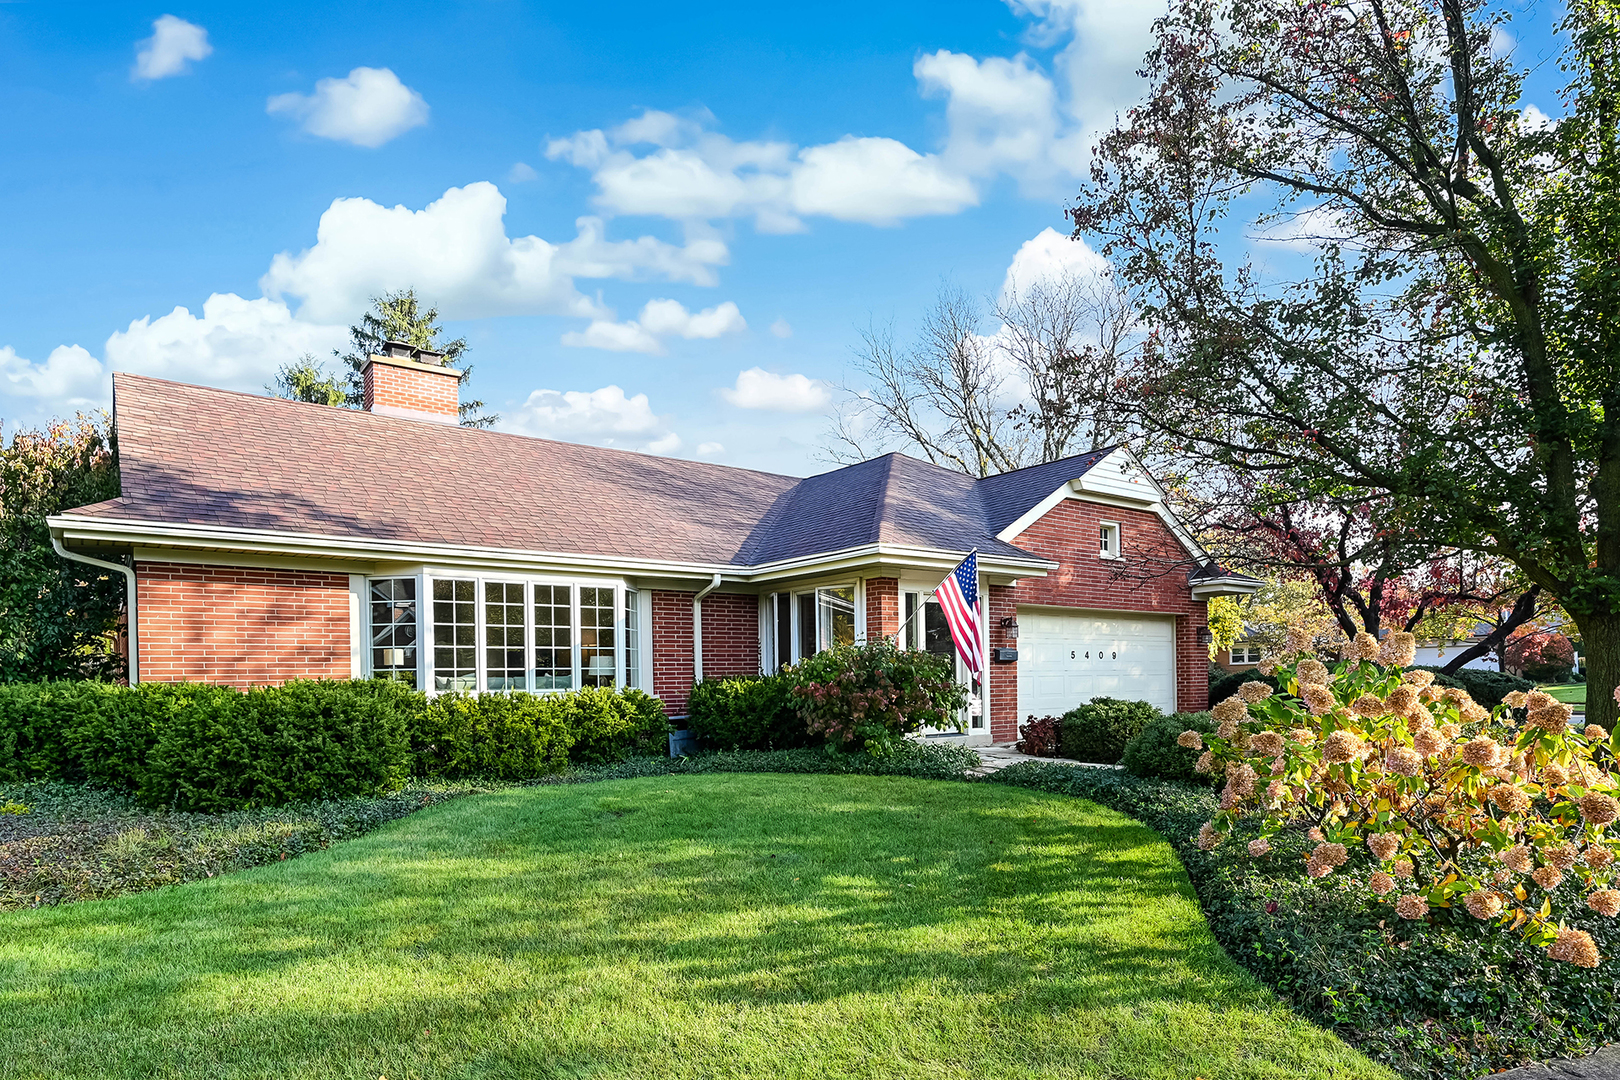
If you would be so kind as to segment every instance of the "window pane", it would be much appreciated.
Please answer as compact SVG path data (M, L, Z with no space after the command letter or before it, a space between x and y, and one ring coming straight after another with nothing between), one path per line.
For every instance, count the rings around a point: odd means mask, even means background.
M526 688L526 659L524 619L524 587L517 583L485 582L485 613L486 685L489 690L521 690Z
M853 644L855 637L855 619L854 586L844 588L819 590L817 594L819 600L820 626L819 647L828 648Z
M928 652L955 658L956 651L943 610L937 602L931 600L926 603L924 615L924 648Z
M815 594L810 593L797 596L798 610L798 647L796 659L803 659L818 652L817 639L816 606Z
M792 594L784 593L773 594L775 633L775 662L778 670L794 662L792 647Z
M471 580L435 580L433 586L434 647L433 652L433 686L438 691L462 690L469 691L477 689L476 657L475 582Z
M634 688L640 686L639 663L640 644L639 639L639 593L635 590L625 590L625 617L624 622L626 686Z
M573 688L571 587L562 585L534 585L535 678L534 689L539 690L564 690Z
M614 665L617 627L614 612L614 588L582 587L580 591L580 635L581 677L583 686L614 686Z
M370 602L370 639L372 654L372 672L374 676L403 682L414 688L417 684L417 583L415 578L374 579L369 582Z
M907 592L904 596L904 630L902 647L911 650L919 649L922 630L921 620L917 612L919 593Z

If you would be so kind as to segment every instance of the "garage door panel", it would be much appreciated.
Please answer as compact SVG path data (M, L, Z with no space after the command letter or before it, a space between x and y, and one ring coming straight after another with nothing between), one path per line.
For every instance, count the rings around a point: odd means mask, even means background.
M1148 701L1167 713L1175 710L1174 619L1144 617L1020 611L1019 711L1023 715L1058 715L1099 696Z

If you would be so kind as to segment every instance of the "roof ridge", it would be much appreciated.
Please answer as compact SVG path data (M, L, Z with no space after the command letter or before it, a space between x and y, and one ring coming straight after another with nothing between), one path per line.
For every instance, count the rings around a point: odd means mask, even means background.
M1066 461L1098 455L1105 455L1121 448L1127 444L1120 443L1101 447L1097 447L1083 452L1032 464L978 478L976 481L991 481L1025 471L1048 467Z
M329 406L268 395L183 382L128 372L114 372L114 380L129 380L173 386L204 393L245 398L272 408L286 406L329 411L333 418L368 417L366 421L389 424L428 425L434 430L463 432L474 437L516 439L577 448L593 453L627 456L638 459L655 459L698 470L722 470L763 476L797 483L807 478L740 466L675 457L619 447L612 447L525 434L389 415L368 410Z
M882 456L883 463L879 484L879 488L872 525L872 533L880 543L884 535L884 527L889 518L890 498L894 477L894 458L904 456L895 451Z

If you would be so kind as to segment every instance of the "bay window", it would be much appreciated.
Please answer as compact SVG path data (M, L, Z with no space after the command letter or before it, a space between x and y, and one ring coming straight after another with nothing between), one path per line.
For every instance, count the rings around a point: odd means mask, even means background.
M418 623L417 582L415 577L374 579L369 583L371 667L374 676L402 682L413 688L417 687L418 676L417 639Z
M476 690L477 683L476 582L472 580L434 580L433 585L434 646L432 655L433 667L433 688L437 691Z

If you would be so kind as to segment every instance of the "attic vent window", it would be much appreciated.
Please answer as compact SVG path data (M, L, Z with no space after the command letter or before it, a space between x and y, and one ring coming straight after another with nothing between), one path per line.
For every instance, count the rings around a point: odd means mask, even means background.
M1099 552L1100 558L1111 559L1119 558L1121 553L1120 540L1120 528L1117 523L1107 522L1101 522L1100 527Z

